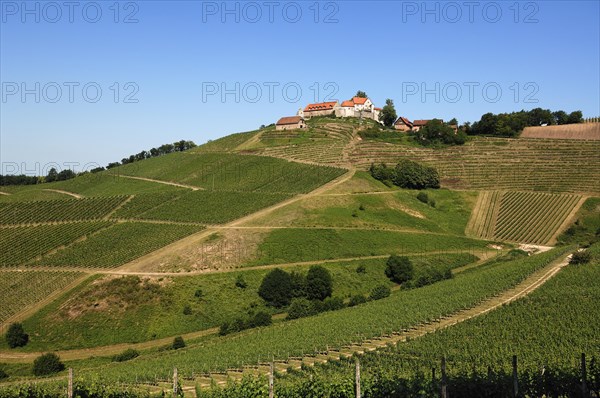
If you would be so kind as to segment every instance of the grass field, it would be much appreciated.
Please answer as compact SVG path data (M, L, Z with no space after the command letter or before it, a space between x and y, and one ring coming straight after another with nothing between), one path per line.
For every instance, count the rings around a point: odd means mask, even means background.
M300 229L289 228L272 230L258 247L259 257L250 264L254 265L323 260L367 256L397 254L437 252L445 253L455 251L472 251L485 248L489 242L471 239L459 236L397 232L377 230L327 229Z
M436 208L421 202L416 198L419 191L399 190L381 191L381 194L358 193L354 194L327 194L303 199L291 205L273 212L266 218L253 221L251 225L302 227L348 227L382 229L402 229L453 234L463 234L475 197L473 193L442 190L437 191L431 190L427 191L428 196L436 201Z

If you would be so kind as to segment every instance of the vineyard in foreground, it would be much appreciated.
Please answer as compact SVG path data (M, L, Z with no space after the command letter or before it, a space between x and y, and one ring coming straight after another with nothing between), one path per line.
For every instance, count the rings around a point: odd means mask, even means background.
M435 396L440 393L440 358L446 358L449 397L498 396L505 397L513 395L512 356L518 354L518 385L520 396L535 397L582 397L580 352L587 353L587 390L596 396L600 394L600 331L590 319L599 319L600 309L596 304L600 298L600 287L593 282L600 278L600 245L592 249L597 257L592 264L568 267L530 295L485 315L396 346L361 355L361 386L365 396L374 397L403 396L408 397ZM318 397L354 397L355 359L343 359L277 378L277 396L295 398ZM258 394L266 385L266 380L252 378L223 390L203 391L200 397L223 398L237 394ZM432 369L437 370L437 378L432 377Z
M539 244L551 244L554 237L568 217L581 203L583 199L580 195L566 194L546 194L548 193L483 191L479 195L477 203L466 230L466 234L486 239L492 239Z
M277 323L269 327L255 329L221 338L211 337L201 340L199 344L180 351L149 354L126 364L112 364L93 369L82 369L81 373L91 376L100 372L107 380L124 381L146 380L152 382L158 377L167 378L176 365L183 375L240 367L244 364L250 364L273 357L281 359L325 351L374 337L385 335L446 316L462 309L468 308L517 284L533 272L542 268L565 253L567 247L520 260L494 263L459 274L455 278L413 290L401 290L393 293L389 298L345 309L287 322Z

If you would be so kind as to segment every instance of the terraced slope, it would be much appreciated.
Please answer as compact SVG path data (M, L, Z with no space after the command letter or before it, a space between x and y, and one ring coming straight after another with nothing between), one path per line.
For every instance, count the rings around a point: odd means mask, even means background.
M363 141L358 143L351 155L352 162L356 167L366 169L374 162L397 163L400 159L408 158L435 166L440 174L443 186L449 188L480 190L514 190L600 194L600 141L589 141L523 138L515 139L485 138L477 138L465 145L440 149L420 148L373 141Z
M550 244L559 229L565 222L570 214L579 208L583 202L583 196L571 194L546 194L548 193L483 191L481 192L466 229L466 235L483 238L545 245Z

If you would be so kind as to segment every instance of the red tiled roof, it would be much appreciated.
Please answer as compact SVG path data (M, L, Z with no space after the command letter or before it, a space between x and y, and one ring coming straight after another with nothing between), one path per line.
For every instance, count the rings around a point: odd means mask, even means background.
M361 105L365 104L365 103L368 98L357 97L353 97L352 102L357 105Z
M332 102L327 102L311 104L307 105L305 109L303 110L306 112L313 111L328 110L332 110L335 106L337 103L337 101L330 101Z
M299 123L302 119L302 117L300 116L292 116L288 117L283 117L275 124L280 125L286 125L295 124Z
M413 125L416 126L424 126L431 120L414 120Z
M409 126L413 126L413 123L409 120L406 118L401 116L401 117L397 118L399 119L394 123L398 125L401 120L405 125Z
M341 105L343 107L352 107L354 106L354 102L351 100L346 100L348 101L343 101Z
M383 109L378 107L377 107L373 108L377 111L381 111Z

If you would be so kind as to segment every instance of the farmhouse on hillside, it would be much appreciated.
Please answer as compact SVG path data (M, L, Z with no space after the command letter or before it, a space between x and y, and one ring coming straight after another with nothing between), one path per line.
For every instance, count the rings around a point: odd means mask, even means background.
M413 124L410 120L402 116L398 118L398 119L394 124L394 128L399 131L404 132L412 130L413 126Z
M414 120L412 123L412 130L414 131L418 131L427 124L430 120ZM442 120L441 120L442 122L444 121Z
M330 101L328 102L316 103L307 105L304 110L300 109L297 116L302 117L306 119L317 116L326 116L336 114L340 106L338 101Z
M290 116L288 117L282 117L276 124L276 130L287 130L307 128L304 119L300 116Z

